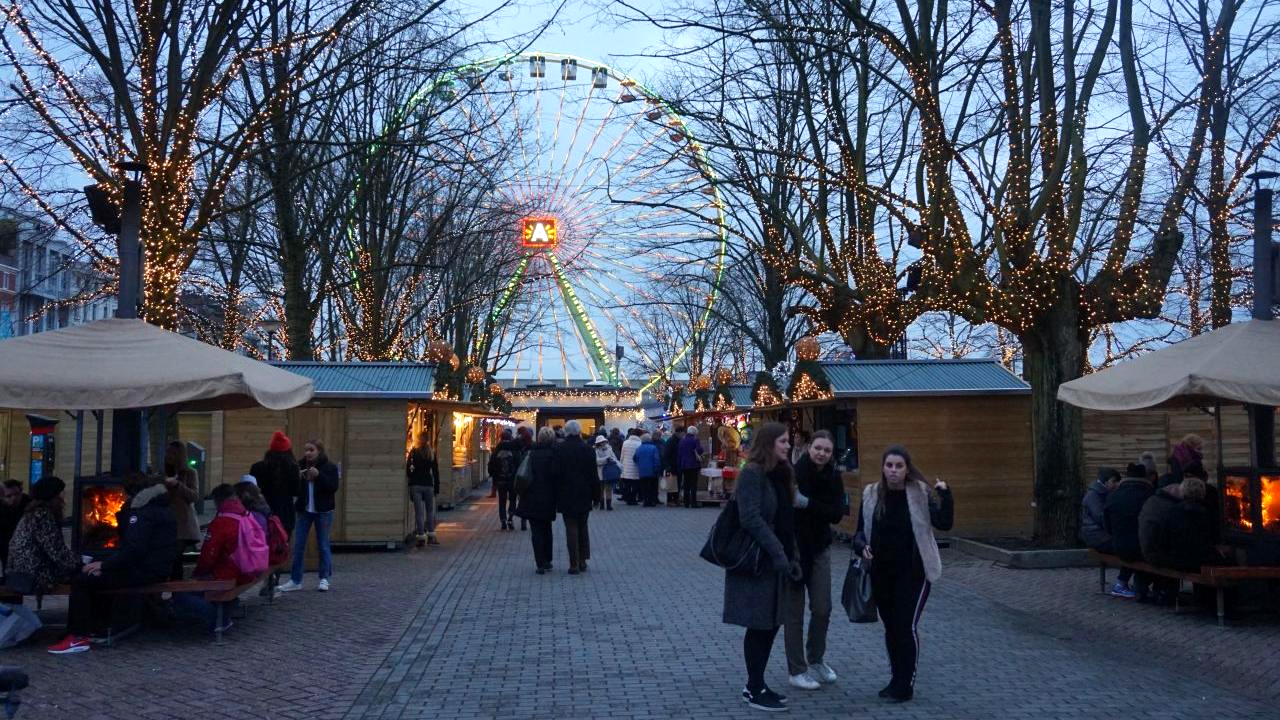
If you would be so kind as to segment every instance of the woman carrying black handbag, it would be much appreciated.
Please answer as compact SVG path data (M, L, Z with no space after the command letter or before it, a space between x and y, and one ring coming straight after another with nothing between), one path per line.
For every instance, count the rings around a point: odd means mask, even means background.
M785 710L785 697L770 690L764 682L764 674L775 638L786 617L785 579L800 580L801 572L795 549L793 500L794 492L789 456L790 447L786 427L778 423L767 423L756 433L748 463L740 475L735 493L740 527L752 537L769 560L759 573L726 571L723 622L746 627L743 645L748 678L742 693L743 700L754 708L769 711Z
M892 674L891 682L878 694L892 702L906 702L913 698L919 646L917 627L932 585L941 577L941 562L932 528L948 531L953 525L954 507L952 495L945 482L938 480L933 489L937 491L936 501L921 473L913 464L905 448L894 446L887 449L882 456L882 479L864 488L857 532L853 541L854 551L872 563L870 572L875 603L884 624L886 643Z

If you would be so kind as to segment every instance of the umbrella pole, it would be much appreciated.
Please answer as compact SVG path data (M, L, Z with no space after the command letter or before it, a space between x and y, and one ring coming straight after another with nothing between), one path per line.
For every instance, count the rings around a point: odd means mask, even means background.
M1216 446L1216 456L1217 460L1215 470L1219 487L1221 487L1223 480L1223 474L1222 470L1225 466L1224 451L1221 415L1221 403L1215 403L1214 411Z
M73 479L81 475L83 450L84 413L81 409L75 413L76 427L74 454L74 469L72 475Z
M103 446L103 429L104 423L102 409L93 411L96 423L96 437L95 478L102 476Z

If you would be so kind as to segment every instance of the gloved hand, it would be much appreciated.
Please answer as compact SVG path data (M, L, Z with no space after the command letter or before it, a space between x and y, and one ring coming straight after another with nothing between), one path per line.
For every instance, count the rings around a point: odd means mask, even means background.
M809 503L809 499L804 495L797 491L795 493L795 498L793 504L796 509L806 509Z
M799 582L803 579L803 572L800 563L796 560L791 560L788 570L788 576L792 581Z

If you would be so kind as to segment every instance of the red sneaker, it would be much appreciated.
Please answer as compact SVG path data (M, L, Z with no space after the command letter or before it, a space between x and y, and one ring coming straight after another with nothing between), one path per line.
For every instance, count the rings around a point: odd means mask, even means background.
M89 639L84 637L68 634L62 641L57 644L48 647L47 652L54 654L71 654L89 651L91 647Z

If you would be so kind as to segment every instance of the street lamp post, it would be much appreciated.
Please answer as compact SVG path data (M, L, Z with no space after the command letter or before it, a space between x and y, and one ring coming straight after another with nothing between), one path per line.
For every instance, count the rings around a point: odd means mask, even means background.
M1254 183L1254 260L1253 264L1254 290L1252 316L1255 320L1274 321L1272 308L1277 296L1277 290L1275 273L1277 249L1272 240L1272 227L1276 220L1273 216L1273 189L1263 186L1263 182L1280 177L1280 173L1272 171L1259 171L1248 176ZM1251 419L1252 432L1251 459L1255 468L1273 467L1275 463L1275 445L1274 436L1275 408L1270 405L1251 405L1247 406Z
M84 188L93 221L107 232L116 235L119 264L119 272L116 317L123 319L137 319L140 314L142 283L143 250L140 242L142 178L147 166L134 162L121 162L118 167L125 175L122 184L122 206L118 207L111 202L108 190L99 183ZM111 461L111 473L118 476L128 471L142 470L143 417L140 410L113 410L113 427Z
M273 317L268 317L259 321L258 326L267 336L267 362L273 361L273 352L274 338L275 334L281 330L283 326L283 322Z

